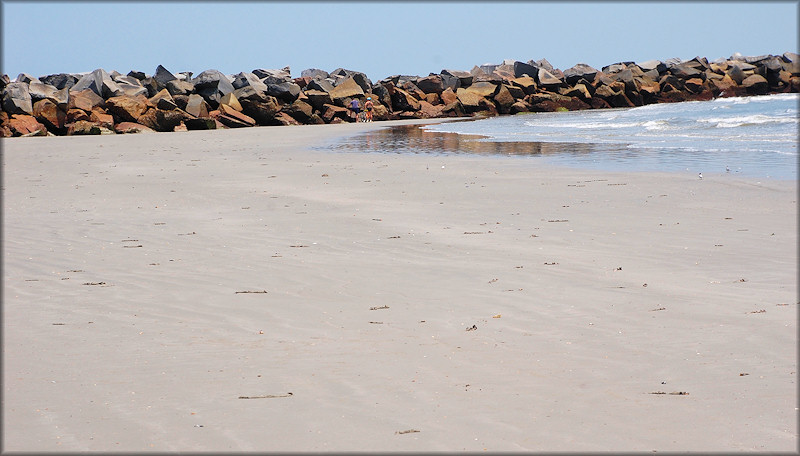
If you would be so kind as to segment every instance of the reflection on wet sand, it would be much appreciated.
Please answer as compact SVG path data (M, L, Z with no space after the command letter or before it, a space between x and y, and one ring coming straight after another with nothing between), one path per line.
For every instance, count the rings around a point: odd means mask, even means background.
M373 131L348 138L333 146L334 150L357 152L364 152L432 154L451 153L466 153L488 155L543 155L561 153L585 153L592 152L595 145L578 143L522 142L510 142L484 141L485 137L478 135L466 135L453 133L437 132L425 130L418 125L403 125Z

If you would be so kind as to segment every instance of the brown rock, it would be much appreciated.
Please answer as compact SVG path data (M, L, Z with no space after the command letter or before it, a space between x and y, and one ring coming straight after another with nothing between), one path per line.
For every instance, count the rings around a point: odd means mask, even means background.
M74 122L82 120L87 121L89 120L89 115L86 111L79 109L74 108L68 110L66 114L65 122L65 126Z
M131 133L154 133L154 130L144 125L132 122L121 122L115 126L114 129L115 132L120 134Z
M219 104L219 111L220 113L217 119L226 126L232 128L248 127L256 125L256 121L252 118L240 112L225 104Z
M100 126L94 123L89 121L79 120L69 125L67 135L98 135L102 134Z
M243 109L243 114L251 117L259 125L275 125L274 115L280 111L280 106L277 101L277 99L271 96L265 96L263 101L252 99L240 99Z
M464 90L472 92L482 97L489 98L493 97L497 92L499 85L489 82L475 82Z
M537 90L537 85L533 77L526 76L521 77L517 78L511 80L510 83L515 86L520 87L527 96L533 93Z
M334 123L333 121L337 118L343 121L349 121L349 113L348 109L330 104L323 105L322 118L328 123Z
M432 105L426 101L422 100L419 102L420 106L419 110L422 118L436 118L441 117L444 105Z
M450 105L458 100L457 94L456 96L455 92L449 87L443 91L440 96L441 100L442 98L442 103L446 105Z
M323 106L326 104L332 104L333 100L328 93L320 90L310 89L304 92L308 99L308 103L312 105L315 110L321 111Z
M280 112L275 115L275 119L278 124L283 126L300 125L300 122L287 113L285 112Z
M445 89L443 81L441 75L430 75L430 76L419 79L416 84L419 89L423 92L427 94L435 93L436 94L441 94Z
M48 130L52 131L55 133L62 134L66 133L65 127L66 121L66 112L59 108L58 105L49 99L42 99L33 104L33 114L36 119L46 126Z
M155 107L166 110L177 109L178 107L174 100L172 96L167 89L163 89L148 100L150 106Z
M504 85L500 85L497 92L494 96L494 100L498 110L502 114L509 114L511 107L515 102L515 98L511 94L508 88Z
M144 113L147 108L147 98L142 95L136 97L132 97L125 95L108 98L106 101L106 106L108 111L120 122L124 121L131 122L137 122L137 119Z
M461 104L467 113L475 112L479 110L481 105L481 101L486 99L477 93L473 91L469 91L464 88L458 88L456 91L456 95L458 100Z
M89 113L95 106L105 107L105 100L98 95L93 91L88 89L80 92L69 92L69 99L67 105L67 109L80 109Z
M529 112L530 110L530 105L529 105L523 101L516 101L510 108L509 110L509 114L516 114L522 112Z
M340 84L333 88L329 93L335 104L339 105L343 105L346 98L354 98L364 96L364 91L356 82L352 77L346 77Z
M222 96L220 100L220 104L224 104L230 107L239 112L242 112L243 110L242 106L236 96L232 93L229 93Z
M420 109L420 102L414 97L406 91L395 86L394 92L391 96L392 104L392 109L395 111L416 111Z
M306 123L310 118L313 113L313 107L308 103L299 99L290 105L286 106L282 109L282 112L286 113L299 122Z
M754 74L749 76L742 81L741 86L745 88L749 94L766 94L769 89L769 84L766 78L758 74Z
M693 93L700 93L704 88L704 81L700 78L692 78L685 80L684 85L686 89Z
M35 134L47 134L47 128L34 117L26 114L12 114L9 120L8 126L13 136L21 136Z
M109 114L102 110L102 108L96 107L92 111L89 117L89 121L106 128L113 129L114 127L114 123L113 116Z

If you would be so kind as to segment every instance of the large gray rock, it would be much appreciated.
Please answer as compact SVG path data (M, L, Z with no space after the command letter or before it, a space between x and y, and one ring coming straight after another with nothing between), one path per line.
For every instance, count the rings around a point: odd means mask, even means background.
M564 71L564 76L568 85L573 85L581 79L584 79L589 82L593 82L598 70L584 63L579 63Z
M191 94L194 90L194 85L189 81L176 79L166 83L166 88L170 94L174 96L179 95L187 95Z
M22 82L14 82L7 85L3 91L2 105L4 111L11 115L16 114L32 114L33 110L33 105L29 89L29 84Z
M287 103L292 103L299 97L301 90L300 85L290 82L285 82L278 84L267 84L267 94Z
M40 100L49 99L54 99L55 95L58 90L57 88L49 84L42 83L37 80L29 83L28 88L31 99L33 103L34 103Z
M125 94L117 85L106 71L102 69L97 69L80 78L69 91L79 92L85 90L91 90L105 99Z
M267 79L270 81L266 83L276 83L287 82L291 81L291 74L290 69L288 66L282 69L255 69L251 72L254 74L260 79Z
M329 73L323 70L319 69L311 68L313 69L306 69L301 72L301 77L309 77L313 79L319 78L324 79L329 77Z
M32 76L32 75L25 73L21 73L16 77L16 82L30 83L33 82L42 82L37 78Z
M551 89L559 87L564 83L561 79L554 75L549 71L541 67L538 72L537 79L537 83L544 88Z
M217 70L213 69L209 69L204 71L195 77L192 81L196 93L201 95L209 104L214 109L218 106L221 98L224 94L232 93L235 89L231 83L225 75Z
M659 60L647 60L649 61L641 62L636 64L642 71L647 72L654 70L656 70L659 74L665 72L667 69L667 65Z
M444 76L448 76L456 78L458 81L458 87L467 87L472 84L474 78L472 74L466 71L443 69L440 74ZM443 77L444 82L448 82L446 77Z

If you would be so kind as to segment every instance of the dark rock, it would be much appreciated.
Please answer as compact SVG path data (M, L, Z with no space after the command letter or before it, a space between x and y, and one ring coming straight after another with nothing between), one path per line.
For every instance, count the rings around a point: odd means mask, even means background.
M28 85L28 89L32 102L34 103L37 101L45 99L55 99L58 89L50 84L46 84L41 82L36 81L32 82Z
M278 125L285 126L300 125L299 121L287 113L285 112L280 112L275 115L275 120Z
M165 87L168 82L175 80L178 78L174 75L164 67L162 65L158 65L154 74L153 77L160 85Z
M509 114L517 114L523 112L530 112L531 107L524 101L520 100L513 103L509 110Z
M336 105L344 106L345 102L344 100L363 96L365 91L356 83L354 79L348 77L340 83L329 92L331 97Z
M532 78L537 78L539 70L536 66L517 61L513 65L514 78L518 78L522 77L526 75Z
M695 77L699 77L702 73L701 71L685 63L683 63L671 66L668 71L673 75L681 79L689 79Z
M443 80L441 75L431 75L427 77L421 78L417 81L416 85L422 92L426 93L432 93L441 94L445 89Z
M471 85L473 81L473 75L468 72L464 71L454 70L442 70L441 75L444 76L450 76L458 79L459 84L458 87L467 87ZM447 78L442 77L446 87L451 86L447 82Z
M734 64L729 67L726 73L733 81L740 85L748 76L739 64Z
M655 71L659 74L664 73L667 69L667 65L659 60L650 60L643 62L635 64L644 72Z
M297 100L290 105L284 107L281 111L289 115L293 118L302 123L306 123L310 118L313 113L314 107L306 101L301 100Z
M381 104L385 106L391 106L391 97L388 90L384 85L380 84L376 84L372 89L373 98L376 104ZM375 116L375 114L372 115Z
M266 93L268 89L266 84L259 79L254 73L250 72L241 72L234 76L232 84L235 89L240 89L240 88L249 86L256 90Z
M327 79L322 79L314 78L306 85L306 90L316 90L325 92L330 93L334 88L333 83Z
M767 79L760 75L755 74L748 77L742 81L741 86L745 88L748 93L756 95L766 94L768 92L769 86Z
M206 70L201 73L191 81L193 83L195 93L201 95L212 108L216 108L219 104L220 98L225 94L233 92L235 89L226 76L217 70L211 69Z
M420 108L420 102L408 92L400 88L395 88L394 92L391 96L393 111L418 111Z
M145 73L140 71L132 70L127 74L127 75L141 81L147 77Z
M440 76L442 79L443 88L447 89L451 89L454 93L460 86L461 88L461 83L459 78L449 74L441 73Z
M499 85L497 91L494 95L493 98L498 111L501 114L508 114L512 106L516 100L514 98L511 94L508 88L504 85Z
M61 73L50 75L40 78L41 83L49 84L53 86L57 89L71 88L78 80L78 78L70 74Z
M42 82L37 78L32 76L26 73L21 73L16 77L16 82L24 83L29 84L32 82Z
M336 118L342 121L350 121L349 110L346 108L329 104L324 106L322 112L322 119L327 123L333 123Z
M543 68L539 70L537 77L537 84L547 90L552 90L556 89L564 84L562 80L554 75L549 71Z
M69 125L67 135L100 135L102 132L100 126L92 122L85 120L79 120Z
M555 69L554 68L547 59L543 58L541 60L535 61L531 60L527 62L530 65L535 66L535 67L544 69L551 72ZM536 76L532 75L530 76L536 78Z
M211 130L216 129L216 124L215 120L208 117L202 118L197 118L185 120L184 123L188 130Z

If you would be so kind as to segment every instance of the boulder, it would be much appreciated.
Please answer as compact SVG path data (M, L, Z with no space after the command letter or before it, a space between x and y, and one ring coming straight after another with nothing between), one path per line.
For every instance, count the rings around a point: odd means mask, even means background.
M211 130L216 129L217 122L209 117L205 117L203 118L197 118L185 120L184 123L188 130Z
M41 135L42 131L46 136L47 130L46 126L41 123L33 116L26 114L12 114L9 119L8 126L13 136L37 135Z
M690 78L684 82L684 87L689 91L693 93L699 93L704 90L704 83L703 79L698 77L694 78Z
M667 69L667 65L662 62L658 60L650 60L643 62L635 64L644 72L652 71L655 70L658 74L664 73Z
M114 126L114 131L119 134L144 133L154 133L154 130L144 125L132 122L120 122Z
M34 103L33 108L33 116L41 123L46 126L48 130L58 134L65 134L66 112L50 99L43 99Z
M187 95L191 94L194 90L194 85L189 81L176 79L170 81L166 83L165 87L168 92L173 96L178 95Z
M442 70L440 74L443 76L449 76L458 80L458 87L467 87L471 85L473 81L473 75L468 72L464 71L454 70L446 70ZM444 80L446 84L446 78L443 77L443 82Z
M576 84L581 78L591 83L599 71L586 64L580 63L564 71L565 82L570 85Z
M247 98L239 100L243 109L242 113L248 116L255 120L258 125L274 125L274 116L279 112L281 108L276 98L269 96L264 96L264 99Z
M235 89L239 89L243 87L251 87L255 90L260 91L266 93L268 89L267 85L258 78L254 73L250 72L242 72L236 75L235 74L232 84Z
M195 117L199 117L204 118L209 117L209 112L210 108L207 103L203 97L197 94L191 94L188 98L187 104L185 108L185 111ZM187 128L191 129L187 124Z
M443 91L440 96L441 100L444 105L449 105L459 100L456 94L452 89L448 87L448 88Z
M329 104L323 106L322 115L322 119L327 123L332 123L335 119L339 119L341 121L350 121L349 110L346 108Z
M420 102L408 92L400 88L395 88L394 92L391 96L393 111L418 111L420 108Z
M242 105L240 103L237 97L233 93L229 93L224 95L220 101L221 106L223 104L239 112L243 111Z
M33 110L33 103L29 89L29 84L22 82L15 82L7 85L3 91L2 106L4 111L10 114L32 114Z
M41 82L39 79L29 74L25 73L20 73L15 80L17 82L29 84L32 82Z
M285 126L296 125L300 125L300 122L287 113L285 112L280 112L275 115L275 120L278 125Z
M305 101L301 100L297 100L290 105L283 107L282 112L287 114L298 121L302 123L307 123L313 114L314 108L311 104Z
M212 69L204 71L192 80L195 93L201 95L209 104L213 108L217 107L222 96L235 90L233 86L226 76L217 70Z
M768 92L769 86L767 79L762 76L757 74L753 74L742 81L741 86L745 88L749 94L765 94Z
M179 109L173 98L166 88L164 89L149 99L148 101L151 106L156 107L163 110L170 110Z
M443 105L433 105L424 100L419 102L420 106L419 112L422 118L436 118L441 117L443 111L445 106Z
M85 111L81 109L73 108L67 109L65 123L67 125L76 122L80 120L89 120L89 111Z
M538 75L539 70L536 66L526 63L515 61L513 67L514 78L519 78L525 76L536 78Z
M137 122L139 117L144 113L148 106L147 99L143 94L136 97L132 97L125 95L112 97L106 100L106 109L119 121Z
M584 101L587 101L593 97L585 84L577 84L572 87L560 88L559 93L565 96L572 97L576 97Z
M91 90L101 97L105 99L117 96L123 95L123 92L113 80L109 74L104 69L97 69L83 76L70 88L70 92L78 92L86 90Z
M316 90L306 90L304 93L308 99L308 103L316 110L321 111L322 107L326 104L332 104L333 100L330 95L330 94L324 91Z
M291 81L291 74L290 67L287 66L282 69L255 69L251 72L254 74L260 79L270 79L269 83L276 83L287 82Z
M329 77L329 73L323 70L319 69L311 68L313 69L306 69L301 71L301 77L309 77L312 79L324 79Z
M554 75L549 71L541 67L538 73L537 80L538 85L542 87L547 90L551 90L556 89L564 84L562 80Z
M277 84L267 84L267 94L276 98L286 103L292 103L299 97L301 90L297 84L290 82L284 82Z
M124 81L118 81L117 84L118 88L122 91L122 94L133 97L140 95L147 97L149 93L148 88L146 88L140 84L134 84Z
M498 89L493 98L496 105L499 113L504 114L508 114L512 106L516 100L511 94L508 88L504 85L498 85Z
M525 91L521 88L515 85L509 84L503 84L504 87L508 90L510 94L515 100L524 98L525 94L526 95Z
M555 69L550 63L547 59L543 58L541 60L535 61L531 60L527 62L530 65L534 66L538 68L542 68L546 70L551 72ZM532 75L530 75L535 78L537 77Z
M306 90L316 90L325 92L329 93L334 89L334 85L331 81L327 79L318 78L314 78L306 85Z
M132 70L126 75L141 81L147 77L145 73L141 71Z
M475 91L470 91L465 88L459 88L456 92L457 99L461 104L466 112L469 113L475 112L481 109L482 105L485 104L485 98Z
M79 79L73 75L64 73L50 75L40 78L41 83L49 84L55 87L59 90L66 88L68 89L72 87Z
M109 129L114 129L114 120L112 115L106 113L102 108L97 107L92 110L89 117L89 121L94 123L102 127Z
M443 73L439 75L442 79L442 84L445 89L450 88L454 93L457 88L461 87L461 83L459 78L448 74Z
M423 92L427 94L433 93L437 94L441 94L445 89L443 80L441 75L435 75L435 74L427 77L421 78L417 81L416 86Z
M513 114L512 115L524 112L530 112L531 107L525 102L521 100L517 101L513 104L512 105L509 110L509 114Z
M733 81L740 85L748 75L744 71L741 65L737 63L730 66L725 74L729 76Z
M177 80L176 76L174 75L164 67L162 65L158 65L154 74L153 77L160 85L166 87L167 83L171 81Z
M74 135L100 135L102 131L100 126L92 122L84 120L80 120L68 125L67 135L71 136Z
M364 96L364 91L361 86L357 84L353 78L346 78L329 92L330 96L334 100L334 104L343 105L343 100L346 98L352 98Z
M510 81L511 84L518 87L522 89L525 94L528 95L534 93L537 89L537 85L535 79L532 77L524 76L519 78L516 78Z
M497 93L499 85L494 84L489 82L475 82L467 88L465 90L473 92L477 94L482 97L491 98Z
M668 71L673 75L681 79L688 79L696 77L701 77L702 71L692 66L687 63L681 63L676 65L671 66Z

